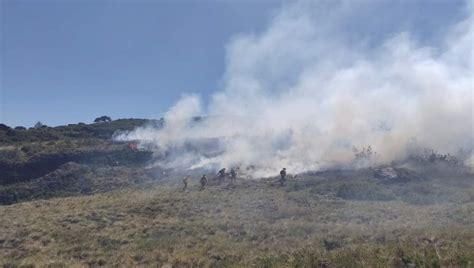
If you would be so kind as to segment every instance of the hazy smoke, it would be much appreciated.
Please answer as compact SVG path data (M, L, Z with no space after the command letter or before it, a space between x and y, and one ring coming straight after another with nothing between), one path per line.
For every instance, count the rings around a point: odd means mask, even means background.
M118 138L142 140L144 145L153 145L162 166L187 168L206 167L255 166L255 176L275 175L282 166L293 172L317 169L354 162L353 147L360 148L370 145L378 155L370 161L383 163L405 157L410 146L427 147L445 153L456 154L460 148L473 149L473 131L473 61L474 25L472 4L466 7L467 19L453 26L435 47L420 46L408 32L397 33L384 40L366 40L370 33L349 33L343 29L362 16L356 16L360 5L331 2L298 3L281 9L262 34L239 34L228 45L227 66L222 90L214 94L208 106L203 108L198 95L185 96L165 114L165 127L160 130L150 127L140 128ZM208 115L198 122L192 118L202 115ZM205 145L199 147L201 140Z

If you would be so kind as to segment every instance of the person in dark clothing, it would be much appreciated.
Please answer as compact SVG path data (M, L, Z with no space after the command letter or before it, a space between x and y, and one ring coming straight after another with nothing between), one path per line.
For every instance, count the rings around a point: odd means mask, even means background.
M280 185L283 186L286 180L286 174L287 176L286 168L283 168L280 172L281 179L280 180Z
M188 183L190 176L188 175L183 178L183 182L184 186L182 190L185 191L187 189Z
M231 181L232 183L236 181L237 175L235 168L231 168L230 174L231 176Z
M204 189L208 181L206 176L205 174L201 177L200 182L201 186L201 190L205 190Z
M219 184L220 184L224 181L225 177L225 170L227 169L223 168L220 170L219 171Z

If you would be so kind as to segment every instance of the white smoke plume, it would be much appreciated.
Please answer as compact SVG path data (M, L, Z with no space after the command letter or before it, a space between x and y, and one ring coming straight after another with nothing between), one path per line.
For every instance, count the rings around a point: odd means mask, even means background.
M284 166L293 173L353 163L354 158L353 147L362 148L370 145L378 154L373 163L385 163L406 157L410 146L426 147L445 153L455 154L461 148L472 150L474 137L473 53L474 33L473 4L466 5L466 18L450 28L437 45L423 47L407 32L401 32L373 44L366 41L370 33L340 34L358 17L353 15L363 5L358 0L356 5L350 2L301 2L282 8L273 19L266 30L259 34L241 34L232 39L227 48L227 64L222 90L214 93L207 108L202 106L198 95L186 95L166 113L164 128L143 127L117 137L122 140L140 140L144 144L153 144L161 166L177 168L212 168L237 166L254 167L254 177L274 175ZM207 142L204 147L189 149L189 144ZM194 120L198 116L203 116L201 120Z

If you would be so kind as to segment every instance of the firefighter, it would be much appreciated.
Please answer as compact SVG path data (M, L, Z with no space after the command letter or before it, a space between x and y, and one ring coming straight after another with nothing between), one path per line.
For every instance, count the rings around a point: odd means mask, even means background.
M223 168L220 170L219 171L219 184L220 184L224 181L225 177L225 170L227 169Z
M208 181L206 176L205 174L201 177L200 182L201 186L201 190L205 190L204 189Z
M183 180L184 187L183 187L182 191L186 191L188 184L188 180L189 182L190 175L188 175L184 177Z
M235 182L236 180L237 174L235 168L231 168L230 174L231 176L231 182Z
M286 180L286 174L287 176L286 169L287 168L283 168L280 172L281 179L280 180L280 185L283 186Z

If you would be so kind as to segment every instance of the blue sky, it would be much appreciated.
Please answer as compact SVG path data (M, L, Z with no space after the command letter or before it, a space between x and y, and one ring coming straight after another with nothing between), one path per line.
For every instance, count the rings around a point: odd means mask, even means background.
M276 9L286 5L280 1L71 1L17 1L1 0L1 43L0 122L13 126L20 125L31 126L38 121L51 125L93 121L96 116L108 115L114 118L158 118L186 92L198 92L206 101L211 93L220 89L220 83L226 67L226 46L234 35L241 33L258 33L264 31ZM463 18L463 1L452 0L414 1L374 1L367 10L358 13L359 21L346 31L349 36L353 31L372 32L381 38L394 32L405 31L413 32L420 42L429 44L447 27Z

